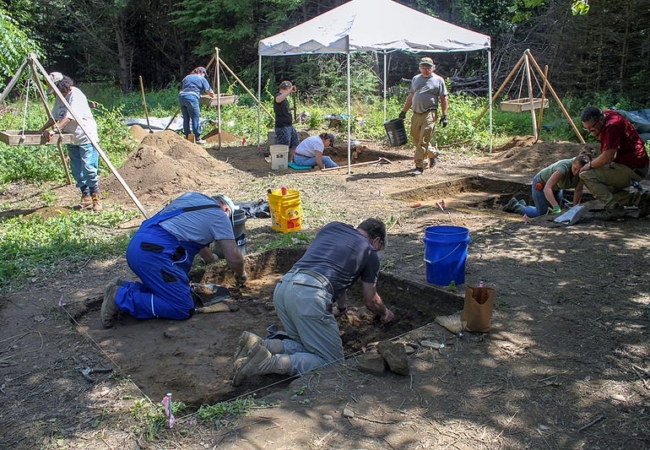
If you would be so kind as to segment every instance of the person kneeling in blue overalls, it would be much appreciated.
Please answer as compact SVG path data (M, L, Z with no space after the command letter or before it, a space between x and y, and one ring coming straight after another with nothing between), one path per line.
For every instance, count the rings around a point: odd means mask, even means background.
M141 282L132 282L116 279L106 287L101 310L101 320L104 327L109 328L114 325L121 311L139 319L160 318L182 320L189 318L195 310L188 274L197 253L208 263L216 259L208 245L214 241L218 242L229 267L235 274L235 282L242 287L247 279L244 259L236 244L233 230L234 204L226 195L218 194L212 197L197 192L188 192L180 196L151 218L144 221L129 243L126 253L127 262L132 271L140 278Z

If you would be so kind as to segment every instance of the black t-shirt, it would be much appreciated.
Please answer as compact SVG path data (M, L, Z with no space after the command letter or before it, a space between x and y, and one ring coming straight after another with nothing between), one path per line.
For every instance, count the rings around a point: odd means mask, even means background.
M275 127L283 127L292 126L293 122L289 102L286 98L282 102L278 102L274 101ZM274 96L277 97L283 94L279 92Z
M377 280L380 267L380 262L376 251L365 236L356 229L350 225L339 222L331 222L323 227L318 233L301 259L295 263L294 268L302 268L315 271L325 276L330 282L334 291L333 299L336 299L360 277L362 281L375 284Z

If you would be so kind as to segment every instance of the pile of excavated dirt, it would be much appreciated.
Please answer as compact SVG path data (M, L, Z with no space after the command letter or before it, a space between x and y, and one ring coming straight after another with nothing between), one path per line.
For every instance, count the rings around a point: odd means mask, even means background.
M531 136L526 138L513 139L513 141L501 147L494 149L495 155L492 162L493 166L498 169L506 168L520 170L522 174L529 173L535 173L553 163L559 160L571 158L579 155L585 153L595 157L598 153L598 146L591 144L582 144L566 142L550 142L538 141L536 144Z
M206 173L229 169L231 166L212 157L208 151L199 145L191 143L172 131L163 131L145 135L137 150L130 154L127 160L118 170L121 176L139 200L144 203L158 203L185 191L205 191L210 190L211 186L206 186ZM111 199L124 200L128 201L128 195L114 174L110 174L102 184L102 189L108 191Z

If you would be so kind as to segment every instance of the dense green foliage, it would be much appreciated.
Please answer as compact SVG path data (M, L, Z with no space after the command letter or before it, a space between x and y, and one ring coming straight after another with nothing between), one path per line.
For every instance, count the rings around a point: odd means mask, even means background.
M174 85L196 65L206 65L219 46L221 59L237 73L247 86L257 86L257 47L259 40L313 18L346 2L342 0L257 0L201 2L197 0L161 0L154 2L140 2L88 0L18 0L7 3L8 16L13 19L9 25L0 29L6 35L8 30L18 55L26 54L23 37L31 37L43 47L43 62L48 70L58 69L78 80L116 83L124 92L138 89L138 75L142 75L146 87L157 89ZM541 66L549 65L551 81L561 95L581 96L583 92L608 91L646 103L650 100L650 54L647 50L647 17L650 10L648 0L631 0L615 3L602 0L400 0L402 4L450 22L492 36L494 86L501 83L526 49L530 49ZM327 76L317 76L324 67L341 66L340 56L264 58L262 72L265 88L272 90L283 79L295 79L306 93L318 93L341 84L333 76L338 70L327 70ZM451 90L485 95L487 82L484 56L453 53L435 55L440 73L452 80ZM398 84L399 80L413 75L413 56L398 53L390 56L388 87ZM367 66L372 73L353 71L353 75L368 78L360 84L373 92L383 92L380 75L383 71L381 60ZM20 62L20 58L9 66L14 70ZM8 52L12 44L1 48Z
M1 82L2 77L12 77L25 58L30 52L38 55L40 51L39 47L35 40L29 37L29 29L23 28L4 9L0 8L0 87L4 87L4 83Z

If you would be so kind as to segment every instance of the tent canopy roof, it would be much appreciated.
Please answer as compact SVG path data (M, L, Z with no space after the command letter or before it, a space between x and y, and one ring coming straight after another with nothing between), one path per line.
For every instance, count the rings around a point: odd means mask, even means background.
M260 41L258 50L259 56L281 56L324 53L340 53L370 51L452 52L464 52L490 49L490 37L440 20L390 0L353 0L310 20L283 32Z

